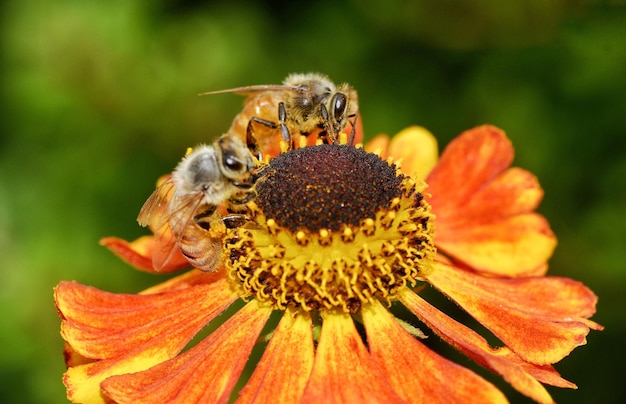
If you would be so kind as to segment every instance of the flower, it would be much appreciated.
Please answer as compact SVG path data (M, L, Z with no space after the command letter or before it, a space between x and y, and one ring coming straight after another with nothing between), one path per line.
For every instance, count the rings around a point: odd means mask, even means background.
M364 148L341 145L317 145L289 151L273 158L256 187L257 197L247 205L250 223L228 231L223 243L224 266L209 274L195 269L135 295L109 293L73 282L60 282L54 293L61 320L68 370L64 377L69 399L76 402L219 402L228 401L260 336L268 334L270 339L252 374L236 397L238 402L467 402L506 402L504 395L491 382L430 349L422 340L427 334L409 323L419 320L425 327L471 359L505 379L514 388L538 402L553 402L543 384L575 389L576 385L562 378L552 366L584 342L589 330L603 328L589 319L595 311L597 297L581 283L566 278L546 276L547 263L557 243L546 219L534 211L544 195L534 175L520 168L511 168L513 147L502 131L487 125L468 130L451 142L438 160L435 137L422 128L410 127L393 138L377 136ZM130 244L117 238L102 239L104 244L134 266L150 272L152 253L159 241L146 236ZM483 335L430 304L421 292L430 286L461 307L499 340L498 347L491 346ZM196 345L189 343L206 325L225 320ZM392 314L403 305L414 317L402 320ZM166 270L180 269L186 263L178 255ZM217 317L231 306L234 313L227 319Z

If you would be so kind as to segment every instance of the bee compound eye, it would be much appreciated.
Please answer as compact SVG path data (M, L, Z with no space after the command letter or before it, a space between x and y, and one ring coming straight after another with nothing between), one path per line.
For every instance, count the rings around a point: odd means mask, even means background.
M347 104L347 100L346 96L342 93L337 93L333 96L331 104L333 109L332 110L333 117L336 121L340 121L343 119L346 109Z
M224 160L224 163L229 170L234 171L242 171L243 169L243 164L241 164L241 161L237 160L235 157L231 156L226 158L226 160Z
M228 152L225 152L223 156L223 163L225 168L229 170L234 172L238 172L243 171L243 165L241 161L234 155Z

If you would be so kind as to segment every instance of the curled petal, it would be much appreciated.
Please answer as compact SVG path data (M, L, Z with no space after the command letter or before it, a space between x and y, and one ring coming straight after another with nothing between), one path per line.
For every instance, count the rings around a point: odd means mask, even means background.
M192 348L177 357L141 372L110 377L102 383L102 390L107 397L119 403L185 403L194 402L223 403L227 402L255 343L271 312L270 308L262 307L255 301L251 301L209 336Z
M589 328L600 329L599 325L587 319L594 313L597 298L590 290L580 283L566 278L550 277L540 277L507 279L483 277L454 267L439 263L434 271L428 275L428 281L458 304L505 343L510 348L526 361L540 365L555 363L567 355L576 347L585 344Z
M251 378L241 392L237 403L275 403L278 396L281 403L299 403L313 366L314 356L314 349L311 318L308 313L288 310L284 314Z
M501 348L495 349L489 346L485 339L469 328L457 322L427 303L412 291L406 289L400 293L400 301L433 331L458 350L480 364L500 375L518 391L540 403L553 403L552 397L540 383L544 383L560 387L577 388L574 384L564 379L549 365L539 365L528 363L507 348Z
M100 240L100 244L106 247L123 260L135 268L143 271L155 273L153 261L154 253L155 249L162 248L154 236L143 236L132 242L127 241L116 237L107 237ZM164 273L182 269L190 266L189 262L182 254L179 249L176 249L166 265L157 272Z
M406 402L415 403L507 403L506 398L497 388L471 371L438 355L405 331L391 315L380 303L376 302L363 308L362 314L368 338L368 343L372 356L389 380L396 391Z
M512 168L507 170L513 160L513 147L502 131L492 126L481 126L465 132L449 144L442 154L440 161L427 178L431 195L430 203L437 218L436 242L439 249L480 271L509 276L517 276L542 273L546 268L545 262L551 256L556 244L556 240L546 220L539 215L531 213L541 201L543 193L535 177L524 169Z
M302 403L360 403L365 402L398 403L404 402L395 392L365 347L355 327L352 319L349 315L342 313L330 313L324 316L320 338L311 375L302 399Z

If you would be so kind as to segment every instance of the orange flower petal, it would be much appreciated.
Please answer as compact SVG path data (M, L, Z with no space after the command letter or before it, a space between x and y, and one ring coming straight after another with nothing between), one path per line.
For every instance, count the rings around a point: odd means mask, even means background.
M73 282L61 282L55 290L55 297L58 310L62 317L61 333L63 337L77 353L87 358L105 359L114 358L134 349L148 349L150 345L160 345L163 350L168 351L170 356L175 355L200 329L237 299L237 295L229 289L227 279L223 276L207 276L213 282L167 293L142 295L116 294L109 293Z
M100 386L102 381L111 376L142 371L170 359L173 355L170 351L162 348L166 341L160 340L158 344L148 344L140 349L130 350L122 356L113 359L101 360L84 365L69 368L63 377L63 381L66 387L68 399L73 402L82 403L106 403L101 394Z
M279 397L282 404L299 403L313 366L314 356L314 349L311 319L308 313L288 311L283 316L251 378L241 392L237 403L274 403Z
M491 182L484 184L484 187L472 194L470 199L463 204L462 209L456 206L454 211L439 210L444 219L442 225L444 231L458 231L464 227L489 224L508 217L533 211L539 204L543 196L543 192L535 176L526 170L514 167L506 170L494 178Z
M550 229L549 224L543 216L536 214L526 214L509 217L492 223L471 225L463 228L447 228L439 225L439 218L435 232L435 242L440 251L449 255L478 271L504 276L520 276L543 275L547 269L546 263L552 254L557 244L556 238Z
M369 152L378 152L383 160L391 157L396 161L401 160L401 170L406 174L415 178L424 179L436 164L438 159L438 148L436 139L429 131L422 127L418 126L412 126L403 130L397 134L391 139L386 135L379 135L375 137L366 144L364 149Z
M430 283L453 300L482 324L490 330L510 348L526 361L538 364L556 363L578 346L585 344L589 328L601 329L599 325L587 319L594 313L597 298L590 290L580 283L567 278L543 277L504 279L485 277L437 262L435 270L427 277Z
M352 319L349 315L342 313L331 313L324 316L320 338L316 353L313 369L302 400L303 403L361 403L365 402L396 403L404 402L395 392L365 347L355 327Z
M507 403L506 398L496 387L469 370L440 356L425 346L404 330L387 310L379 302L363 307L362 315L367 333L370 352L385 374L398 394L409 403Z
M62 317L62 335L68 341L65 352L68 369L64 377L69 399L74 402L105 402L100 393L100 382L113 375L137 372L151 367L176 355L199 329L232 302L232 296L224 297L225 283L219 276L202 276L190 275L198 270L166 282L170 287L195 284L201 287L173 294L164 294L147 296L117 295L104 292L72 282L62 282L55 290L55 298L59 312ZM200 304L197 292L208 293L200 300L206 300L208 296L214 297L214 305L204 312L201 308L196 312L194 307L186 313L181 313L181 318L176 318L177 300L191 298ZM111 358L98 361L92 358Z
M465 132L451 142L444 151L438 164L428 177L431 206L437 218L436 235L436 245L443 251L477 270L508 276L516 276L542 273L546 268L545 262L551 256L556 245L556 239L543 216L529 213L535 209L541 200L543 192L534 176L525 170L513 168L507 170L513 159L513 147L503 132L491 126L482 126Z
M364 150L371 153L380 153L381 159L386 159L388 156L388 149L390 142L390 138L386 135L382 134L376 136L364 145Z
M100 244L106 247L123 260L135 268L144 271L154 273L165 273L189 267L189 263L178 249L174 252L169 261L165 266L158 271L154 270L153 258L155 249L161 247L154 236L143 236L130 243L125 240L115 237L107 237L100 240Z
M389 147L389 156L397 160L402 159L401 168L402 172L414 178L424 180L436 164L438 159L438 147L436 138L425 128L417 126L412 126L401 131L392 138Z
M86 364L91 363L95 361L94 359L87 358L77 353L66 341L64 349L64 356L66 365L68 368L72 367Z
M433 194L432 205L438 212L446 217L451 214L460 214L457 210L487 183L491 181L499 174L511 165L513 157L513 148L509 140L502 131L494 127L486 125L466 131L450 142L443 152L437 165L428 176L429 191Z
M107 397L119 403L188 403L192 402L223 403L227 402L255 343L272 311L269 307L261 307L254 299L228 320L208 337L184 353L168 361L141 372L110 377L102 383L102 390Z
M563 379L559 375L551 366L547 365L542 366L528 363L507 348L492 349L485 340L474 331L452 319L426 302L412 291L405 289L399 296L403 304L431 329L447 342L464 354L483 366L499 374L518 391L540 403L552 403L553 401L549 394L540 382L560 387L577 388L574 384Z

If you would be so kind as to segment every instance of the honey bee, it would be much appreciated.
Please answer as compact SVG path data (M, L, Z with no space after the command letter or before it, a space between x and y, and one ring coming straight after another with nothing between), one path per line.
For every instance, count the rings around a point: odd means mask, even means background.
M163 247L155 249L153 256L153 264L156 271L162 270L172 257L178 247L191 265L204 271L213 271L217 269L222 251L221 242L227 227L236 227L243 223L242 215L229 215L223 216L217 212L217 207L239 192L245 192L253 186L253 172L256 166L254 157L240 138L228 134L222 136L211 145L200 145L189 152L177 166L170 178L157 187L142 207L137 219L140 225L152 227L158 242Z
M294 139L297 135L307 136L314 134L325 143L336 143L340 134L352 118L356 121L358 110L357 92L346 83L337 86L326 76L316 73L290 74L281 85L255 85L203 93L199 95L226 93L240 93L249 96L244 102L244 108L234 119L228 133L245 138L249 147L256 151L253 146L258 144L261 150L268 150L282 138L290 148L295 148ZM350 143L352 143L354 135L354 121L353 126Z

